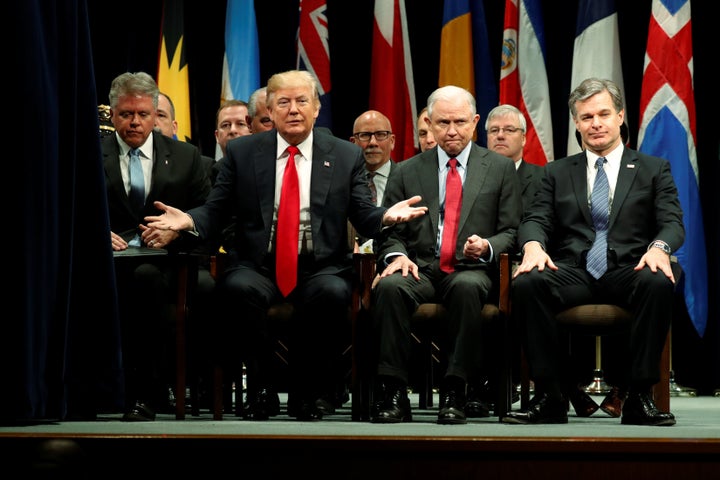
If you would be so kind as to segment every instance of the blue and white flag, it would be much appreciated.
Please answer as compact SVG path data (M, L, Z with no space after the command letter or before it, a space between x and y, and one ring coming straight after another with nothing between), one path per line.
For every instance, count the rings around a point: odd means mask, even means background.
M573 59L570 89L575 89L585 78L596 77L609 79L616 83L624 95L624 86L619 41L617 13L614 0L579 0L578 12L573 54ZM575 135L576 127L570 115L568 131L567 155L578 153L581 149ZM627 122L627 110L624 116Z

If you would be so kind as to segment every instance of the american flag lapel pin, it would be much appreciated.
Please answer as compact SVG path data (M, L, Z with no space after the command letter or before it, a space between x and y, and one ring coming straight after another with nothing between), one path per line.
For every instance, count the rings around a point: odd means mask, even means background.
M325 166L323 167L330 167L330 162L328 161L324 161L323 165Z

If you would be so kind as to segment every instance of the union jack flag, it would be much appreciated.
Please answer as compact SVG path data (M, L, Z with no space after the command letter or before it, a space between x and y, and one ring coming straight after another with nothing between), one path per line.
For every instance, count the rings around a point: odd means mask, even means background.
M328 21L326 14L326 0L300 0L299 8L300 14L297 42L297 68L311 73L319 80L321 101L322 107L315 125L332 129L331 100L331 82Z

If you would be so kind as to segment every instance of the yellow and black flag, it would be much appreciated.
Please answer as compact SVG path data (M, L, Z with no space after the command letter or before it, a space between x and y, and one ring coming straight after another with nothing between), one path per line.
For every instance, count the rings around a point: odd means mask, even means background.
M164 3L161 30L161 43L159 57L157 81L160 91L170 97L174 105L175 117L178 123L177 139L183 141L191 141L191 120L190 109L189 78L184 37L184 0L166 0Z

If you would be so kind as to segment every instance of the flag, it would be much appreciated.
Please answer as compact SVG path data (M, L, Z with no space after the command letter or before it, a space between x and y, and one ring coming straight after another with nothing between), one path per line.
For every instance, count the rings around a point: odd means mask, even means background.
M228 0L226 11L225 28L225 52L223 62L221 94L220 104L232 99L247 101L254 90L260 87L259 50L259 46L255 12L253 0ZM223 156L220 146L216 144L216 160Z
M328 22L326 14L327 7L326 0L300 0L299 9L300 7L299 24L297 38L297 68L311 72L318 80L320 91L321 109L316 122L317 126L326 127L332 130L331 93L331 79Z
M163 5L163 11L161 27L161 44L159 56L157 81L160 91L166 94L172 99L175 109L175 117L178 122L177 139L183 141L191 141L191 127L189 77L184 36L184 0L166 0Z
M624 88L619 41L617 13L614 0L579 0L573 55L571 81L570 88L574 90L585 78L594 77L610 79L624 92ZM571 155L582 151L575 135L576 130L574 122L570 114L567 143L567 154ZM625 109L625 120L627 123L627 109Z
M706 329L708 310L708 283L707 260L699 190L698 168L696 150L696 118L693 85L693 67L691 9L689 0L653 0L648 35L640 103L641 118L638 139L639 151L668 159L678 189L686 235L684 244L675 253L684 271L682 285L687 311L698 334L702 337Z
M539 0L506 0L499 91L500 103L513 105L522 111L527 121L526 143L524 149L523 159L528 162L543 165L553 160L553 140L549 90L545 61L545 52L543 24Z
M415 101L415 94L405 6L404 0L375 0L374 11L369 107L386 115L390 121L396 138L393 156L395 161L401 161L417 154L416 127L417 111Z
M438 86L457 85L470 91L476 98L477 110L483 120L489 112L498 102L498 95L490 59L488 36L482 0L446 0L444 5L443 22L440 51L440 68ZM486 146L486 137L481 135L478 142Z

